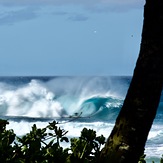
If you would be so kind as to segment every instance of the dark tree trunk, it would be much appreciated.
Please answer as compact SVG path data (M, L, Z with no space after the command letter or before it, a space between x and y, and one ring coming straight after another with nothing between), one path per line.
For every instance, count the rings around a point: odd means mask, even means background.
M141 154L143 154L145 145L147 138L149 132L156 114L157 108L159 103L163 85L163 0L146 0L146 3L144 7L144 20L141 45L140 52L134 72L132 80L122 108L117 118L116 123L106 144L101 153L100 162L105 163L137 163Z

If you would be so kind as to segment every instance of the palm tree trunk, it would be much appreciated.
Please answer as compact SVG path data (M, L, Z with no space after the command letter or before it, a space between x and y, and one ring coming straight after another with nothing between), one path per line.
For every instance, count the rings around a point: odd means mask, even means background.
M141 154L143 154L145 145L147 138L149 132L156 114L158 105L159 103L163 85L163 0L146 0L146 3L144 7L144 22L143 26L141 46L139 56L136 65L131 83L121 110L116 120L116 123L101 153L100 162L105 163L138 163Z

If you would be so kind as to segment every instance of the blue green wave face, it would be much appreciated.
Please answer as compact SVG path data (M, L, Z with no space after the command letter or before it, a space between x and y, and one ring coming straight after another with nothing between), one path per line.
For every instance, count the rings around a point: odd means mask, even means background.
M119 112L120 108L122 107L123 101L124 100L112 97L105 97L95 96L97 97L92 97L88 99L87 99L81 104L80 111L82 112L82 116L95 118L101 120L115 119L115 118Z

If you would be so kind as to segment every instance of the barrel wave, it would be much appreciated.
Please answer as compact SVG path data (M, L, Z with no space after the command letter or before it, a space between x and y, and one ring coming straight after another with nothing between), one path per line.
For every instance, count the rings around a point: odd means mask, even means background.
M49 80L33 79L32 77L30 81L28 77L26 80L23 77L23 82L20 82L20 78L16 80L14 77L13 84L10 79L9 82L0 82L0 116L13 116L42 118L67 117L72 116L79 113L81 117L93 117L97 119L102 119L102 120L115 118L121 107L123 102L123 98L121 94L124 90L119 91L119 87L117 82L117 88L112 85L112 80L109 78L101 78L97 77L91 78L82 78L67 77L63 78L49 78Z
M115 119L122 105L123 101L124 100L113 97L104 97L96 96L85 100L82 104L80 109L82 113L84 113L85 116L92 117L99 120L108 120Z

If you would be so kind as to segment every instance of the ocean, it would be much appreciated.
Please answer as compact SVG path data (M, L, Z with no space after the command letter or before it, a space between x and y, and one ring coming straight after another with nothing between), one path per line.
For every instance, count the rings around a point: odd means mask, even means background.
M70 138L80 136L80 131L85 127L93 129L97 132L97 136L103 134L107 139L114 125L117 116L121 108L131 80L131 76L119 76L111 77L105 76L99 77L95 76L89 77L82 77L60 76L52 77L44 76L36 77L32 76L24 77L0 77L0 119L6 119L10 122L6 129L13 129L17 136L21 136L29 132L33 124L35 124L39 127L45 127L50 122L56 119L61 127L68 131L67 136ZM156 117L148 137L148 140L146 144L145 151L147 162L152 162L153 159L157 163L162 155L163 153L163 92L162 95ZM80 116L77 118L73 117Z

